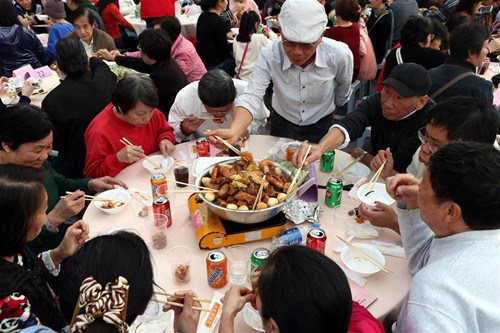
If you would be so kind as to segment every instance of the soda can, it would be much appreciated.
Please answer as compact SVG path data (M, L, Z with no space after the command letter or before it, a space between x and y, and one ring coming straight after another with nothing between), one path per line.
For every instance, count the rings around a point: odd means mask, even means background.
M335 207L340 205L342 196L343 184L342 180L339 178L330 178L327 184L326 189L325 200L325 204L329 207Z
M323 254L325 253L326 239L327 239L326 234L323 229L315 228L309 231L306 242L307 247L311 248Z
M323 172L327 173L332 171L333 169L334 160L335 156L335 152L333 151L328 151L322 154L320 161L320 171Z
M292 161L293 157L293 156L299 147L299 144L297 143L289 143L287 147L286 154L286 160L288 161Z
M209 286L213 288L218 289L223 287L227 284L228 280L228 268L227 259L225 255L222 251L217 250L209 252L206 259L207 271L207 278Z
M140 18L140 10L139 9L135 9L135 18L138 19Z
M210 155L210 145L207 139L205 138L201 138L196 141L196 148L198 156L199 157L206 157Z
M258 248L253 251L253 252L251 256L250 271L250 277L251 281L253 279L256 272L260 272L262 268L262 267L269 256L270 255L270 251L268 249L264 248Z
M160 196L153 201L153 214L161 214L167 216L168 220L167 224L167 228L171 226L172 224L172 220L170 207L170 203L167 197L165 196Z
M166 185L163 187L166 192L167 188L168 186L167 184L166 177L161 173L155 173L157 174L153 174L150 180L152 191L152 196L154 201L158 197L166 195L166 193L159 193L158 188L162 185Z

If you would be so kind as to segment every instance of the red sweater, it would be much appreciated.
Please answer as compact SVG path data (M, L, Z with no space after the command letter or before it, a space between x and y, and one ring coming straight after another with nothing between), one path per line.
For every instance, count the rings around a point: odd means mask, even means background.
M134 27L123 17L118 8L113 2L104 9L101 15L103 21L105 26L106 32L114 39L120 38L121 34L118 26L118 22L124 27L129 30L134 31Z
M141 6L140 13L141 19L152 18L159 18L165 16L175 16L175 0L141 0Z
M134 144L141 146L147 156L159 150L158 145L162 140L167 139L175 144L175 138L172 127L168 124L164 116L159 110L155 109L152 117L147 125L142 127L134 126L118 118L113 112L113 105L110 103L94 118L87 128L84 137L87 153L84 174L88 177L116 176L119 172L130 164L120 162L117 157L117 153L125 146L120 141L121 137L125 137Z
M354 65L354 70L359 70L361 61L360 54L360 36L359 27L357 23L353 23L351 26L347 27L334 26L326 30L324 36L347 44L353 55Z

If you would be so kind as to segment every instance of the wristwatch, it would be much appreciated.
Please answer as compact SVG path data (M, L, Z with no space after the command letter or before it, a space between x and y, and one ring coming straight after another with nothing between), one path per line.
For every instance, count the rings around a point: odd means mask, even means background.
M361 161L368 153L367 151L363 150L363 152L359 155L358 159L359 157L359 161Z
M47 230L52 233L58 233L59 231L58 227L56 227L50 223L50 222L47 216L44 224Z

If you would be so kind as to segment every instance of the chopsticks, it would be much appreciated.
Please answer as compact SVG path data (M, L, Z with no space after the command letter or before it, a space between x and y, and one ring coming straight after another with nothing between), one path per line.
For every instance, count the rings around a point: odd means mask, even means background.
M155 162L151 159L148 156L144 155L146 160L156 168L154 169L162 169L162 166ZM123 136L121 140L120 138L120 142L126 146L134 146L131 142L124 137Z
M86 201L93 201L91 200L100 201L115 202L119 202L111 199L101 198L97 196L85 195L84 196ZM66 194L71 195L75 192L66 191ZM61 196L61 198L64 198L64 196Z
M365 259L369 261L377 267L386 273L393 273L390 269L383 265L373 258L367 253L349 242L341 237L337 235L337 238L347 245L350 248L359 254Z
M306 153L303 158L299 167L296 171L295 175L288 189L287 194L289 194L292 190L295 185L301 170L310 151L312 147L310 144L307 149ZM305 143L309 142L307 140L303 142Z
M373 191L374 186L378 179L387 161L388 160L385 160L374 175L370 180L368 183L369 185L370 183L370 188L365 195L366 196L372 191Z
M334 175L334 177L338 177L342 174L346 172L348 170L354 165L361 160L363 155L360 155L360 156L350 163L345 167Z
M179 307L184 307L184 304L170 301L165 301L154 299L152 300L158 303L160 303L167 304ZM212 310L210 309L209 309L201 307L197 307L193 306L192 309L198 311L210 312Z
M170 179L166 179L167 182L171 182L182 185L189 186L205 190L209 191L218 192L218 190L202 186L188 183L178 181Z
M166 190L167 193L215 193L219 191L217 190L213 190L214 189L210 190L193 190Z
M262 198L262 196L263 190L266 176L264 175L257 194L256 197L252 210L256 210L255 209L259 201L260 202Z
M165 296L177 297L180 298L184 298L184 296L176 295L175 293L171 293L155 291L152 293ZM196 298L196 297L192 299L195 301L203 302L207 303L211 303L213 301L210 299L200 298Z
M228 142L220 137L219 136L215 136L216 139L222 142L225 146L231 150L239 156L241 156L241 151L236 148Z
M311 178L308 180L300 186L292 191L286 195L285 200L287 200L292 197L301 189L306 186L310 185L310 183L315 181L315 178Z

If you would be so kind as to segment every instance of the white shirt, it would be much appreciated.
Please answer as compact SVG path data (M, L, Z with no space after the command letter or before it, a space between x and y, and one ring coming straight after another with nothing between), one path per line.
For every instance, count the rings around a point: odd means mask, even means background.
M272 105L276 112L289 121L300 126L310 125L333 112L336 105L343 105L348 101L350 90L353 68L353 56L347 45L324 37L316 51L314 62L304 68L292 65L285 53L281 41L276 41L262 49L251 74L248 86L244 94L236 99L236 105L246 108L255 117L268 85L272 80L274 92L272 100Z
M202 113L207 113L198 95L198 80L189 84L179 91L170 110L168 118L168 123L174 128L174 132L177 142L196 139L202 137L204 132L208 130L212 130L220 128L229 128L233 118L232 112L228 113L225 122L221 124L217 124L210 120L206 120L195 132L186 137L181 131L180 126L183 119L189 115L202 116ZM259 129L265 125L266 120L270 115L269 111L265 106L263 102L261 102L256 114L248 128L249 131L252 135L258 133ZM242 95L248 84L241 80L233 79L237 92L237 96Z
M87 54L90 55L94 53L93 50L93 38L88 44L81 39L80 40L81 42L84 47Z
M255 64L260 53L260 50L269 44L278 37L276 35L273 31L269 31L270 39L269 39L263 34L259 34L255 33L251 35L251 40L248 46L247 52L244 59L243 58L247 44L246 42L239 42L235 39L233 43L233 53L235 60L236 64L235 69L235 73L238 73L240 66L242 60L243 60L243 64L240 72L239 79L246 81L248 81L251 73Z

